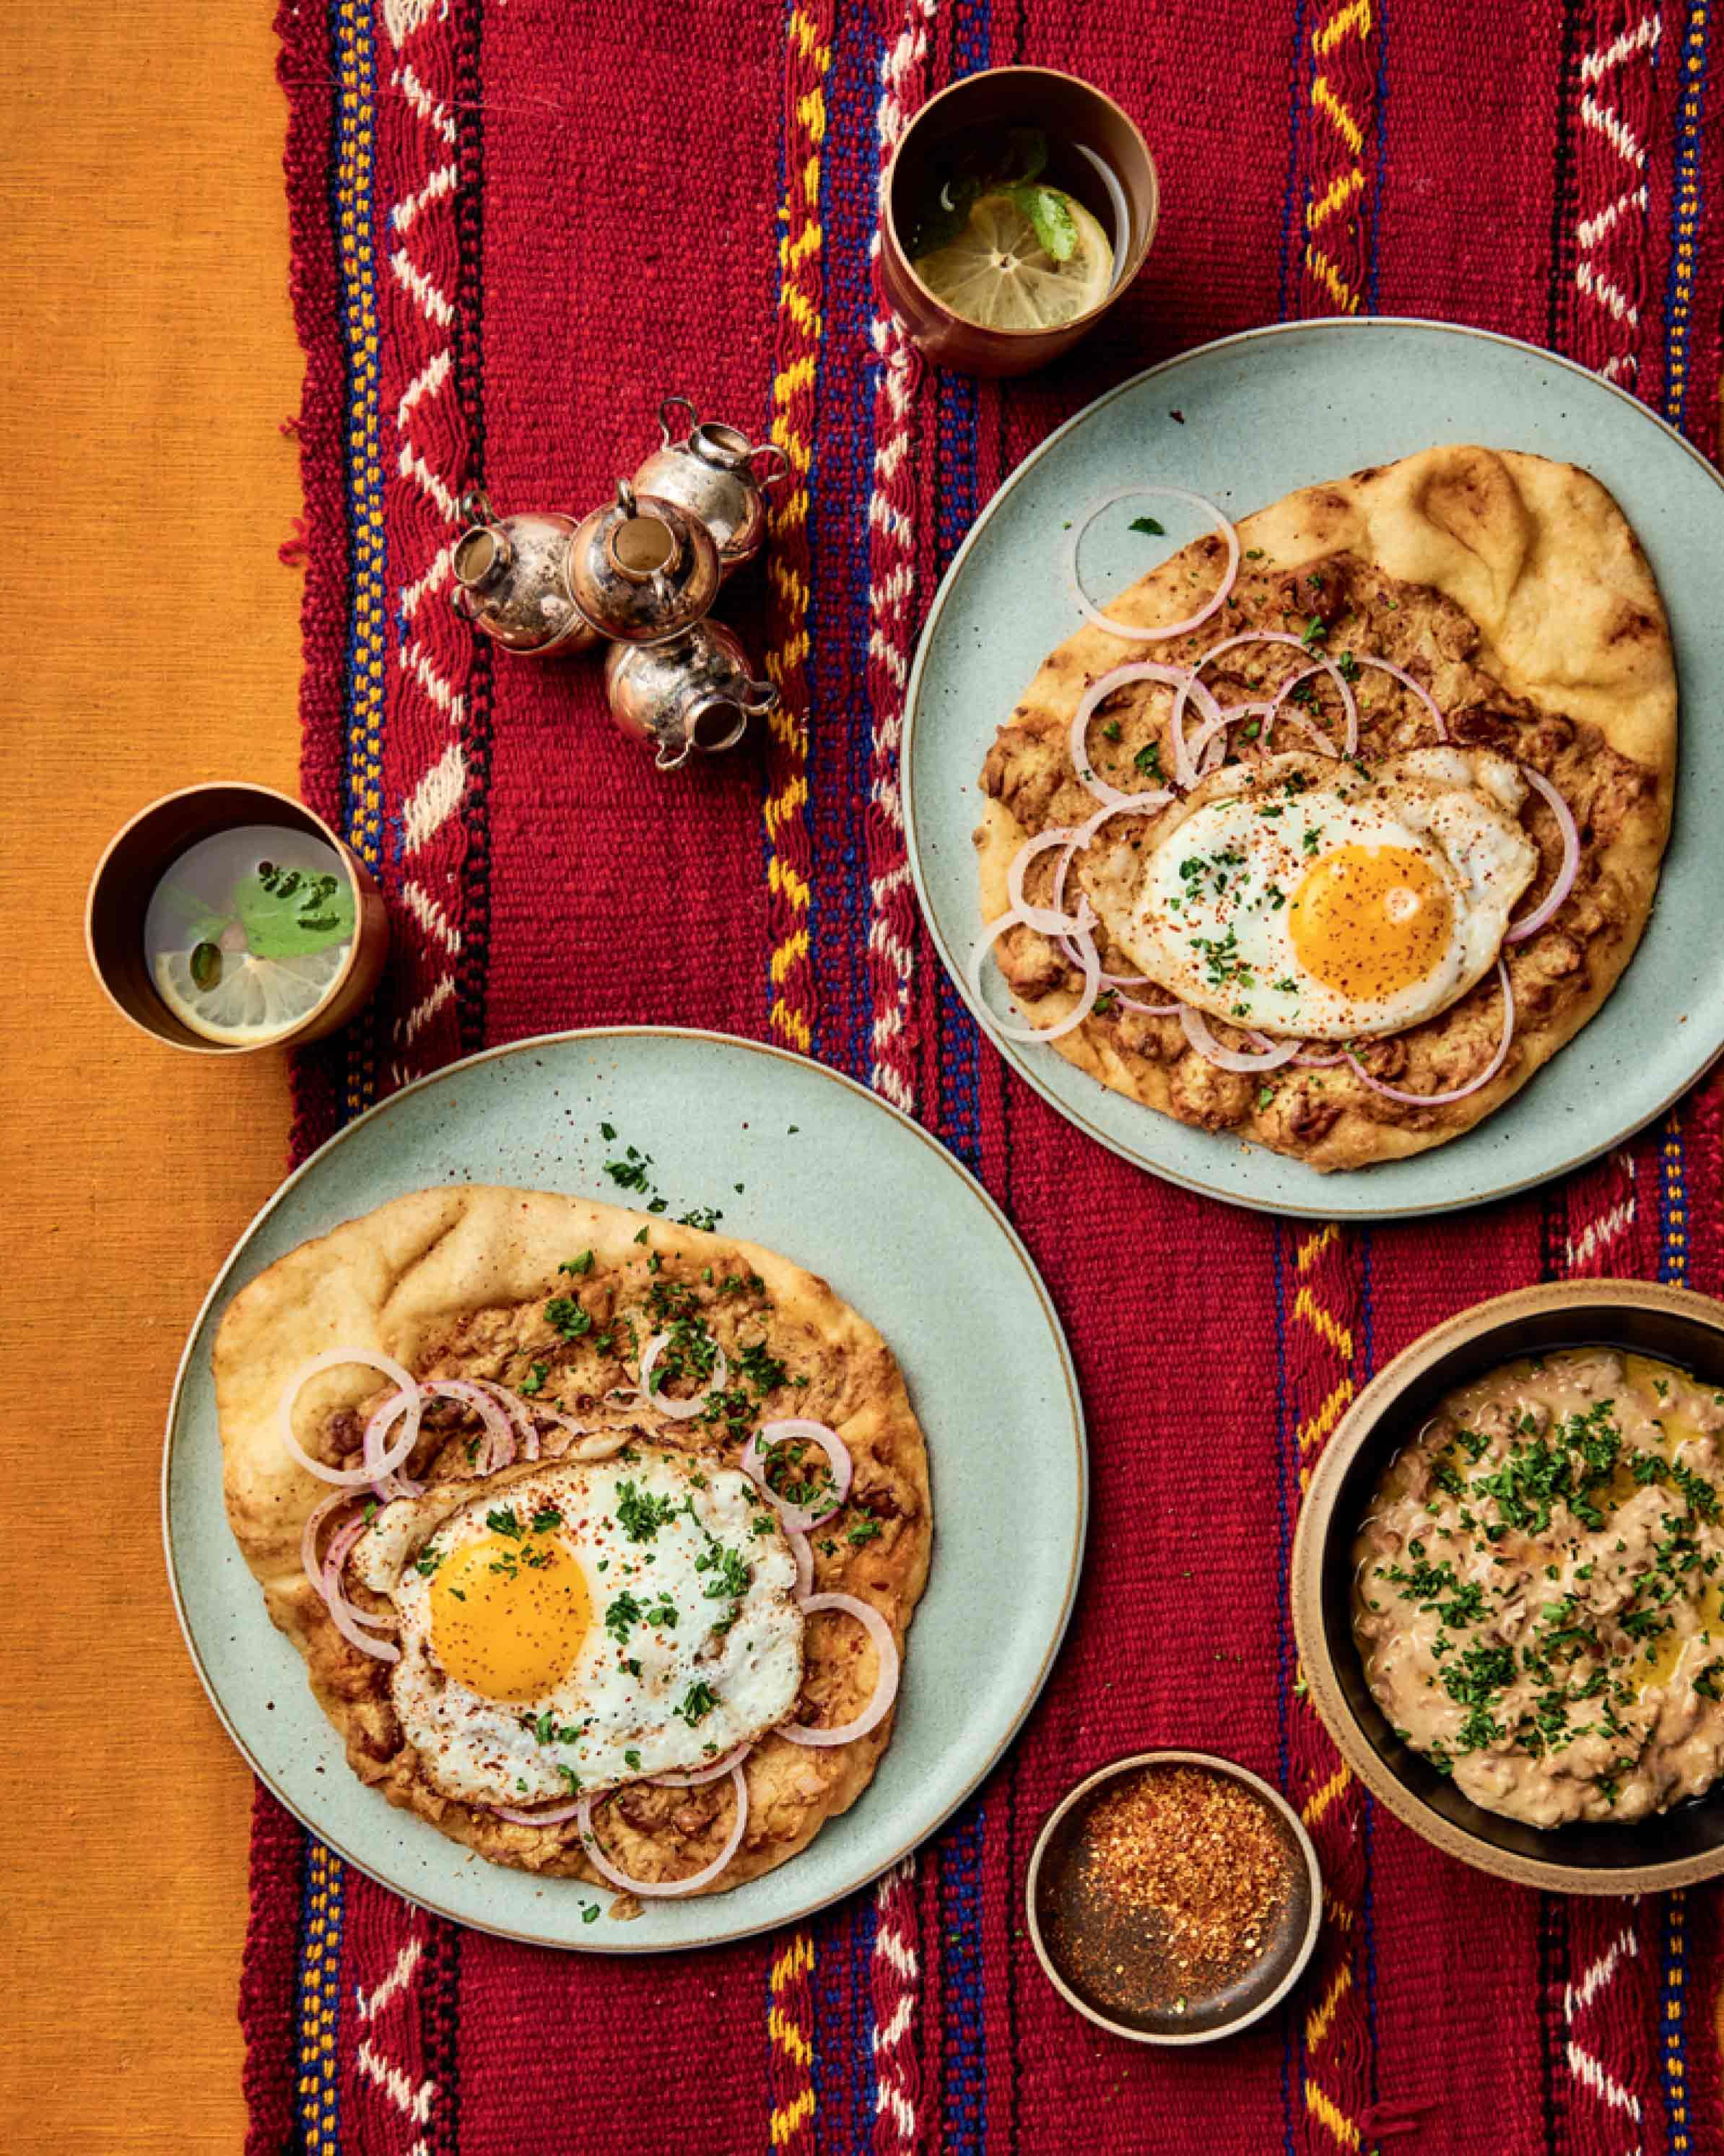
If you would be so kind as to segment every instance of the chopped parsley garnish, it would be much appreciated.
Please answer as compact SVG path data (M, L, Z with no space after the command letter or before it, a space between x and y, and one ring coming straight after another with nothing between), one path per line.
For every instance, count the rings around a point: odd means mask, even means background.
M515 1512L511 1508L499 1508L490 1511L486 1517L486 1526L495 1533L503 1537L519 1538L524 1532Z
M680 1507L670 1500L644 1491L631 1481L619 1484L616 1510L617 1520L632 1542L649 1542L655 1537L658 1528L671 1518Z
M632 1593L624 1590L613 1599L606 1609L605 1626L620 1645L626 1645L631 1627L644 1615L642 1605Z
M542 1390L549 1369L548 1363L539 1361L532 1363L528 1375L519 1383L517 1389L524 1397L534 1397Z
M625 1763L631 1771L639 1772L641 1767L641 1756L637 1749L625 1749L623 1756Z
M577 1301L568 1297L554 1297L543 1306L546 1322L563 1338L571 1340L582 1337L592 1331L593 1317Z
M625 1158L606 1162L604 1165L605 1173L622 1188L644 1194L651 1187L648 1172L653 1157L640 1152L635 1147L628 1146Z
M1137 752L1132 760L1134 767L1139 772L1158 780L1162 777L1160 757L1160 743L1156 742L1146 745Z
M871 1517L858 1522L849 1528L845 1538L851 1547L860 1547L878 1537L882 1532L880 1523Z
M415 1561L415 1569L421 1576L428 1577L434 1574L442 1562L444 1553L428 1543L419 1553Z
M718 1696L711 1686L703 1681L698 1681L690 1686L683 1698L672 1711L691 1728L695 1727L718 1703Z
M533 1514L531 1522L531 1532L535 1534L546 1534L563 1522L563 1515L559 1508L545 1506Z
M558 1270L577 1276L582 1276L591 1272L594 1261L594 1251L589 1248L572 1260L564 1261L558 1266Z

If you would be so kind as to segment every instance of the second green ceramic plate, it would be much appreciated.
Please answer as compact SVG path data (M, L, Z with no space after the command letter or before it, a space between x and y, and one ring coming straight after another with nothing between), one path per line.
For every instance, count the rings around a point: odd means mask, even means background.
M980 925L972 833L982 810L977 775L996 729L1048 651L1081 625L1059 564L1065 524L1099 496L1138 480L1192 489L1241 516L1302 486L1444 442L1471 441L1583 465L1611 490L1637 529L1656 573L1671 620L1680 675L1681 742L1675 829L1655 912L1639 951L1598 1016L1506 1106L1465 1136L1429 1153L1346 1175L1321 1176L1301 1163L1179 1124L1109 1091L1047 1048L998 1044L1015 1070L1077 1128L1152 1173L1242 1206L1315 1217L1387 1218L1467 1207L1543 1181L1603 1152L1656 1117L1724 1049L1724 971L1716 958L1717 839L1724 803L1724 608L1718 603L1717 564L1724 557L1724 480L1679 435L1630 395L1568 361L1483 331L1413 321L1369 319L1280 326L1208 345L1138 376L1075 417L1016 470L975 525L934 600L910 683L904 759L906 810L916 888L942 957L967 1000L963 967ZM1085 568L1100 589L1117 588L1204 528L1158 503L1166 542L1127 531L1129 506L1085 544Z

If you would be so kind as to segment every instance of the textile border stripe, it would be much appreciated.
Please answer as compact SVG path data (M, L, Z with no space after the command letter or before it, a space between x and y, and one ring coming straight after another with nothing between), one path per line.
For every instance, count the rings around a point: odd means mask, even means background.
M772 517L773 548L767 572L773 633L766 671L779 693L779 706L770 716L765 824L770 952L769 1024L775 1037L803 1054L812 1050L815 996L809 939L811 849L808 824L807 715L811 564L808 526L818 365L823 326L824 288L820 209L821 151L825 133L824 85L832 64L832 0L797 1L788 15L785 53L785 181L771 434L789 461L789 479Z
M765 824L770 957L768 1024L776 1038L805 1055L813 1046L816 998L810 942L812 850L808 829L807 718L812 571L809 511L824 294L821 215L822 151L826 132L825 85L832 66L833 0L794 0L787 16L784 54L784 192L771 434L789 460L789 479L772 517L773 549L767 572L773 638L766 670L779 692L779 707L770 716ZM771 2148L803 2156L815 2147L813 1939L806 1928L775 1940L767 1981Z
M373 27L368 0L336 0L332 22L335 70L338 80L335 203L346 354L346 495L350 549L350 600L344 788L345 835L356 853L375 873L382 866L382 739L387 698L387 646L389 614L385 550L384 491L380 442L381 341L375 277L373 208L376 144ZM377 1097L376 1014L370 1009L350 1031L344 1102L350 1117L368 1107Z

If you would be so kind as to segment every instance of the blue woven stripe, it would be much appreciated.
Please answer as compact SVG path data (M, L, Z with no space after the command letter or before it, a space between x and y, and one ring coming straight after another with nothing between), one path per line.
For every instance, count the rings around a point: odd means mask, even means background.
M1677 149L1670 213L1670 267L1665 302L1664 368L1665 416L1678 427L1685 424L1691 369L1694 280L1703 209L1701 134L1710 65L1711 0L1691 0L1680 60Z

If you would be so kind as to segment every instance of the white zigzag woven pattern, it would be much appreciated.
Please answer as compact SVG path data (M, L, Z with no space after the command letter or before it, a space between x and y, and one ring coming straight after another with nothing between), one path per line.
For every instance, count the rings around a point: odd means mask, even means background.
M1576 228L1575 285L1581 295L1592 304L1609 348L1598 370L1609 380L1628 382L1639 369L1634 344L1640 318L1638 300L1606 263L1607 244L1614 239L1639 248L1639 234L1650 208L1645 178L1649 145L1619 110L1629 70L1655 65L1662 30L1659 16L1649 13L1609 43L1581 56L1580 125L1608 145L1621 164L1602 187L1583 187Z
M463 745L469 642L445 606L466 450L455 399L455 293L447 285L459 253L454 223L458 203L460 128L454 110L454 40L446 9L430 0L386 0L382 20L397 53L389 85L420 122L418 166L397 180L387 254L393 341L407 378L395 403L392 490L398 608L397 682L390 708L393 744L422 757L418 777L402 788L400 901L425 932L407 963L386 1076L396 1086L446 1060L457 1041L455 968L463 948L459 876L464 846L459 817L472 776Z
M869 958L873 1002L870 1084L906 1113L916 1108L915 1063L908 1030L914 973L916 926L899 777L905 692L914 639L916 478L911 451L921 362L890 310L881 304L870 327L880 371L875 405L875 444L869 512L870 571L868 680L873 712L868 848L870 872ZM919 2078L912 2037L918 2005L920 1966L914 1940L916 1861L913 1857L887 1872L875 1888L875 1931L871 1979L876 2106L873 2145L877 2156L907 2156L917 2147ZM882 189L886 166L922 93L922 74L936 0L908 0L903 25L882 59L876 126Z

